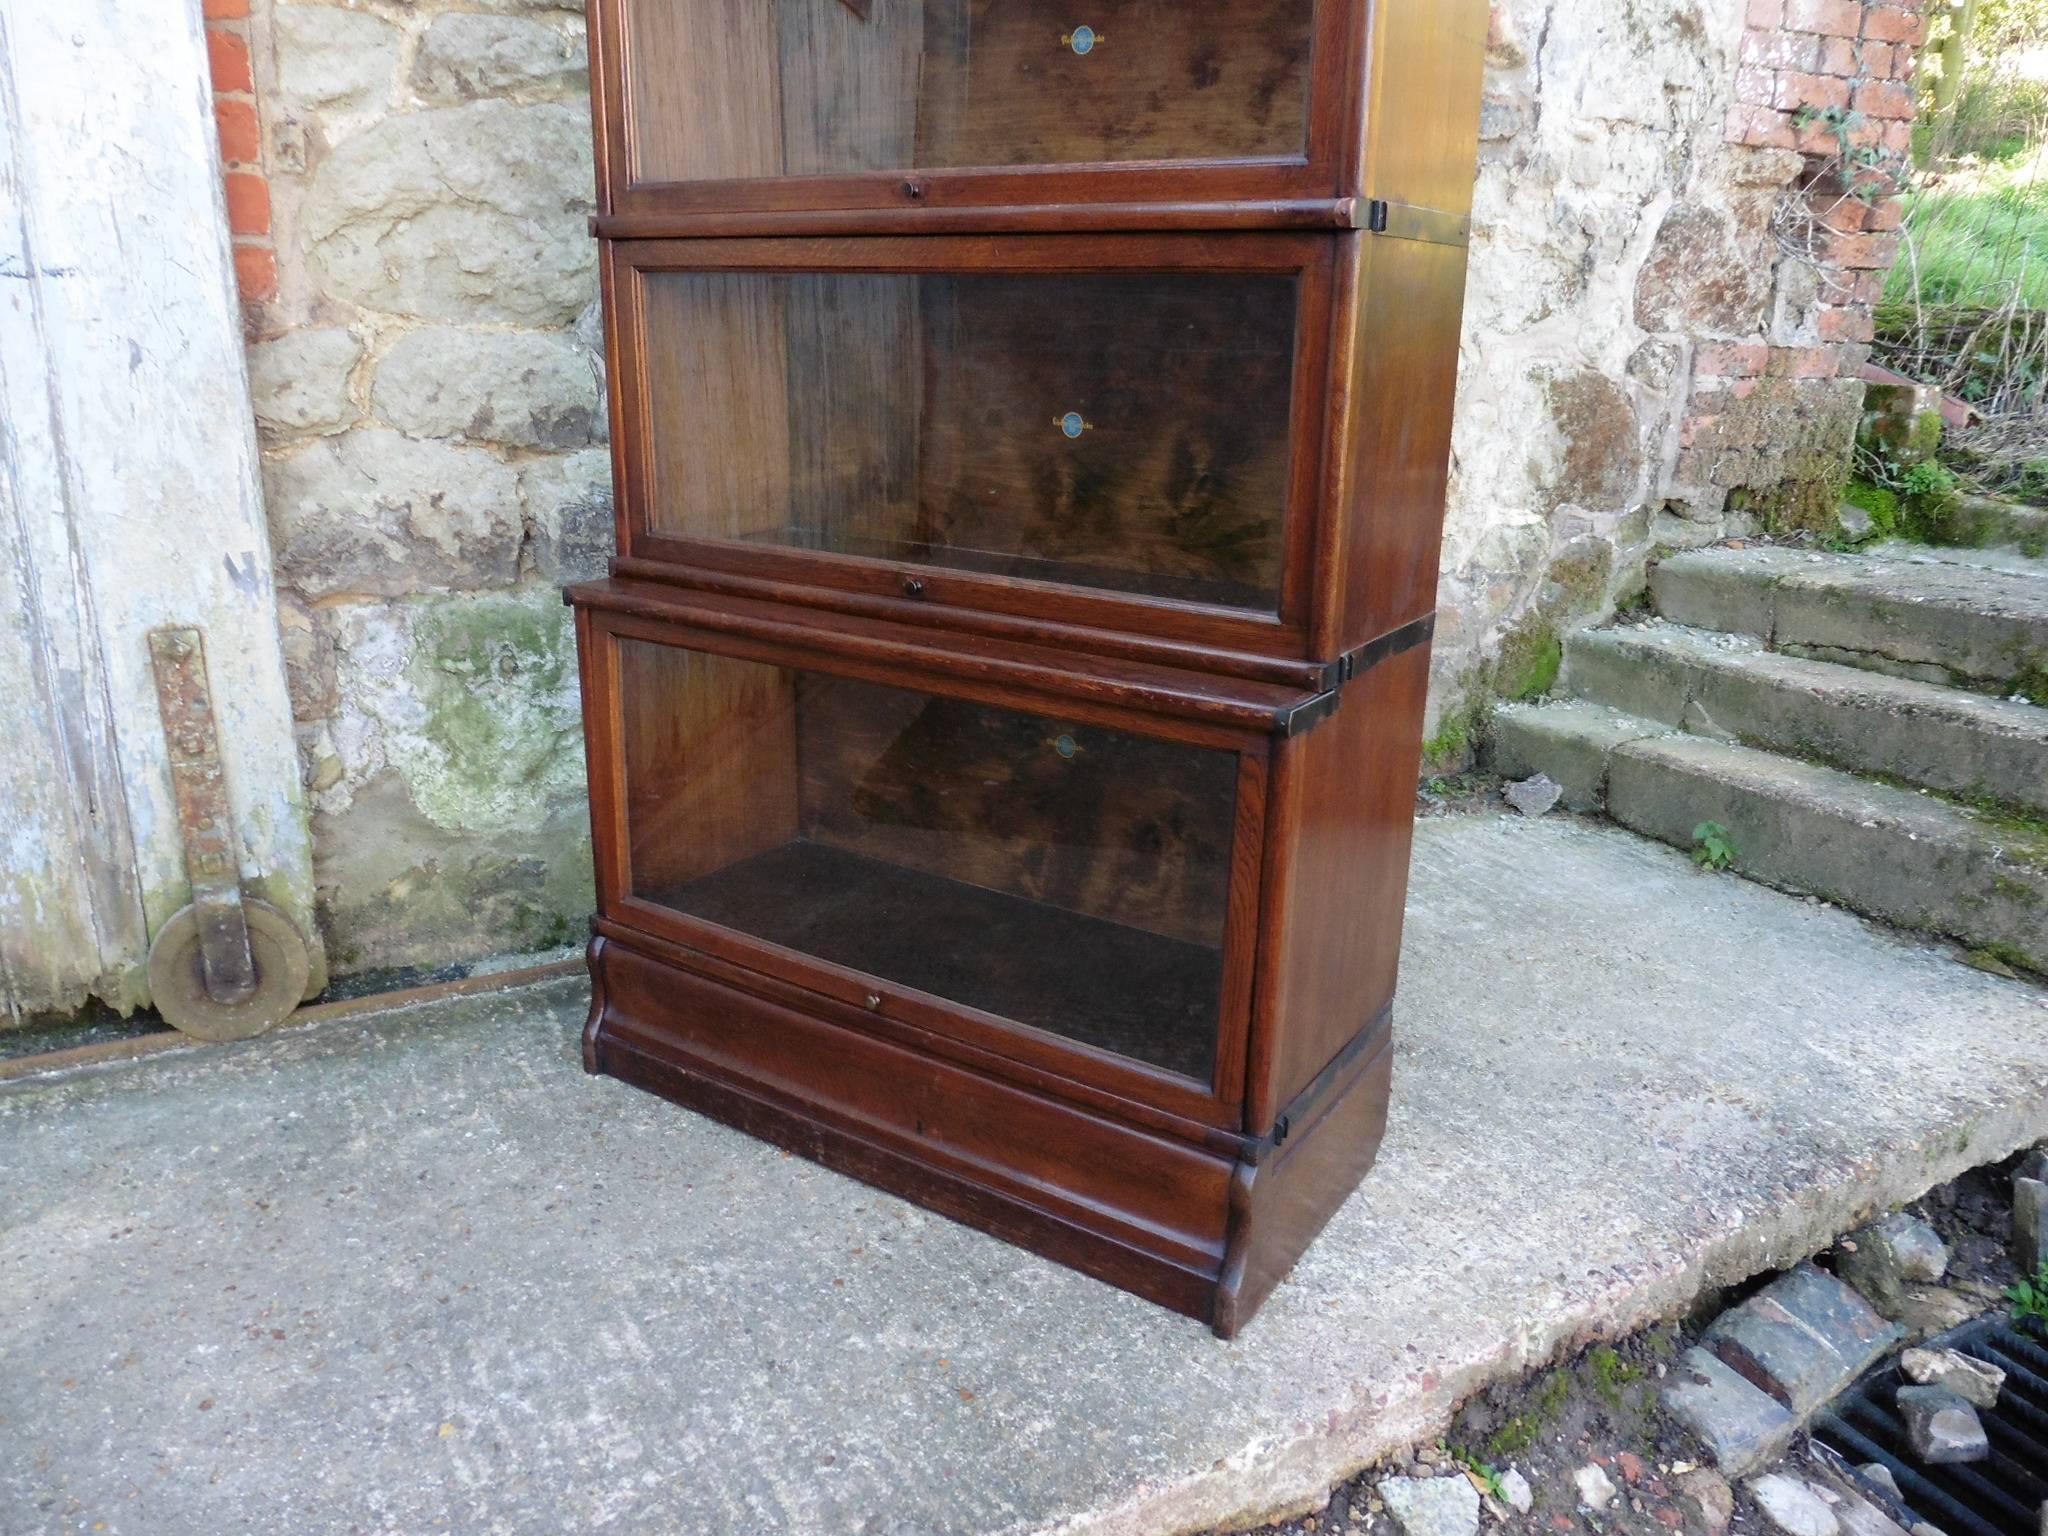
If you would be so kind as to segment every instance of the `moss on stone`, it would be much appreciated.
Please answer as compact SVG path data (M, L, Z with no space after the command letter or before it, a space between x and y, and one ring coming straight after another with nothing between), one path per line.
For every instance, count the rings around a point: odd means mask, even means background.
M1641 1380L1643 1374L1640 1368L1624 1361L1615 1348L1603 1345L1591 1350L1586 1358L1586 1370L1591 1385L1596 1394L1612 1408L1621 1408L1624 1388Z
M548 801L572 792L582 775L573 687L574 663L572 630L566 612L551 594L514 594L442 600L427 606L417 621L407 674L419 711L416 747L393 752L414 801L431 820L444 827L497 828L533 821Z
M1753 515L1764 528L1779 535L1799 531L1833 533L1861 416L1863 385L1857 380L1797 380L1772 377L1739 399L1731 391L1714 401L1718 412L1698 436L1692 450L1697 480L1729 488L1729 506Z
M1897 531L1899 519L1899 499L1894 491L1859 477L1851 477L1843 491L1843 500L1861 509L1870 515L1877 537L1890 537Z
M2014 946L2000 942L1992 942L1970 950L1966 958L1977 968L1998 973L2040 974L2040 969L2028 955Z
M1436 774L1463 768L1485 735L1494 708L1501 702L1526 702L1547 695L1557 684L1562 665L1564 632L1572 622L1604 616L1614 567L1613 548L1603 541L1584 539L1571 544L1548 565L1535 604L1506 631L1492 657L1459 678L1452 695L1458 702L1440 717L1438 730L1423 742L1424 770Z
M1572 1384L1570 1370L1560 1366L1549 1372L1529 1397L1523 1411L1509 1418L1487 1438L1483 1447L1494 1460L1507 1460L1526 1452L1544 1432L1569 1398Z
M1831 534L1836 528L1848 470L1847 458L1818 458L1763 490L1746 489L1731 495L1730 505L1753 514L1766 531L1777 538L1796 533Z
M1461 766L1474 740L1473 723L1468 705L1462 705L1444 717L1435 733L1423 742L1424 768L1431 772L1439 772Z
M1604 606L1614 567L1614 548L1607 541L1587 539L1576 542L1553 560L1546 572L1541 608L1553 616L1597 615Z
M1494 696L1500 700L1517 702L1535 699L1548 693L1557 680L1562 664L1562 641L1554 621L1540 614L1531 614L1504 638L1494 672Z
M324 829L330 849L348 843L333 899L320 914L336 971L444 964L498 954L562 949L573 944L595 903L586 816L565 810L537 829L508 836L438 833L387 784L380 795L364 795L350 814ZM382 847L357 847L369 839Z
M2012 685L2012 692L2034 704L2048 706L2048 659L2030 658L2015 675Z
M316 855L324 883L322 920L337 970L440 964L506 952L557 949L573 942L592 905L591 863L572 626L555 592L536 587L491 593L420 596L395 605L361 640L362 655L383 662L374 675L365 667L359 697L384 763L314 816Z

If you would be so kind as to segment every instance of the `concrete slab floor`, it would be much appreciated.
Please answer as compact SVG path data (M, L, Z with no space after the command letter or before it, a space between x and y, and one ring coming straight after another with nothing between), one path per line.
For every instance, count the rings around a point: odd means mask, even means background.
M807 1533L1172 1532L1317 1499L1343 1473L1442 1424L1457 1399L1560 1348L1680 1309L1701 1287L1790 1262L1865 1214L2048 1133L2048 991L1970 971L1948 952L1735 879L1695 873L1682 855L1595 823L1482 816L1427 821L1418 835L1393 1125L1378 1169L1251 1328L1235 1342L578 1068L579 985L464 999L8 1087L0 1104L0 1531L214 1536L245 1531Z

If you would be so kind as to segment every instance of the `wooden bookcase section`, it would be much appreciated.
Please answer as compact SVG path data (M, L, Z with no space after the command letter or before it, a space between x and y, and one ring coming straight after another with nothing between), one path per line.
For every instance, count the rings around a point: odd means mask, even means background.
M1207 1322L1228 1337L1249 1319L1372 1164L1389 1108L1392 1010L1435 594L1486 9L1475 0L1107 0L1091 9L1025 0L592 0L593 75L619 542L611 579L575 587L599 889L585 1062Z

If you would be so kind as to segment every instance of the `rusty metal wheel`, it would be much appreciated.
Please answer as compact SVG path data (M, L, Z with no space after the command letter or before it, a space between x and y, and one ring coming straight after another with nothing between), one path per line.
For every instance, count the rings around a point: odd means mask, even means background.
M256 985L250 996L236 1003L222 1003L208 995L203 977L197 908L188 905L173 915L153 939L148 957L148 979L154 1005L175 1029L207 1042L246 1039L265 1032L293 1012L301 1001L310 974L310 958L304 938L285 915L265 902L243 899Z

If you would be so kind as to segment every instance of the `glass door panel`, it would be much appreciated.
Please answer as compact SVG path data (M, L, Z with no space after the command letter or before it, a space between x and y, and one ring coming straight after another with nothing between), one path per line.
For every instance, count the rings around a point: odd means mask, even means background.
M919 992L1207 1082L1215 1065L1237 766L1236 754L919 692L634 640L618 642L631 894L646 901Z
M1271 613L1280 605L1299 280L1292 273L909 274L649 271L641 276L641 348L649 424L649 532L847 554Z
M929 169L1300 157L1306 145L1315 0L791 0L621 0L633 181L670 182L835 175Z

